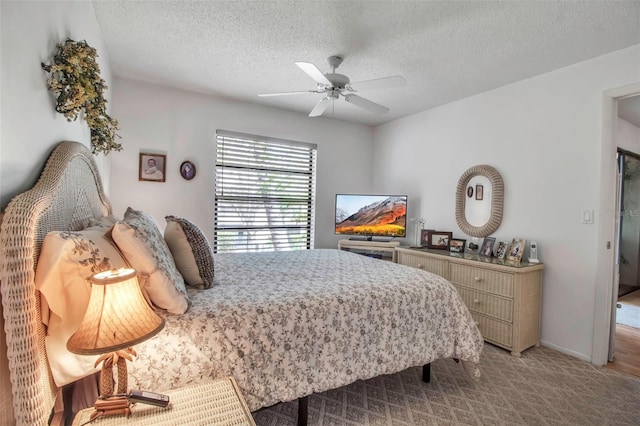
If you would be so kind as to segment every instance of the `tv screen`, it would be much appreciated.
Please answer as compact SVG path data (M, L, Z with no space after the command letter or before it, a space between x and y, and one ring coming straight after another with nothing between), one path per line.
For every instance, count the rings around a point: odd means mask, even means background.
M374 195L352 194L336 194L335 223L335 234L346 235L352 235L388 237L406 237L406 229L407 195Z

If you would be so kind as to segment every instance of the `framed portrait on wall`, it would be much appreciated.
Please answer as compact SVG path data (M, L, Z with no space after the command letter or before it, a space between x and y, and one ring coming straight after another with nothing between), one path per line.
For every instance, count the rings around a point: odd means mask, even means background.
M196 174L196 168L193 162L189 161L183 161L180 167L180 174L182 178L186 180L190 180L194 178Z
M166 166L166 155L162 154L148 153L139 152L139 181L144 181L165 182Z

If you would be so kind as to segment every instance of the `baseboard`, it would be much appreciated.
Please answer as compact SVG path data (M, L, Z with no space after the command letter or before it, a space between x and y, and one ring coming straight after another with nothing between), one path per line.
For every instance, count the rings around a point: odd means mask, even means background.
M592 363L592 357L588 355L573 351L546 341L541 341L541 345L549 348L559 352L579 359L588 362Z

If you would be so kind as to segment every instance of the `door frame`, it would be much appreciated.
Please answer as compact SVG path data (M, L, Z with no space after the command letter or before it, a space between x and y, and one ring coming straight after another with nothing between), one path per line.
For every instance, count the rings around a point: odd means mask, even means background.
M601 154L600 161L599 215L596 279L593 324L592 355L591 363L598 365L604 365L608 362L609 340L616 337L611 335L611 321L614 296L614 281L615 261L614 256L616 200L616 154L617 150L616 135L616 127L618 107L618 99L633 95L640 94L640 82L608 90L603 93Z

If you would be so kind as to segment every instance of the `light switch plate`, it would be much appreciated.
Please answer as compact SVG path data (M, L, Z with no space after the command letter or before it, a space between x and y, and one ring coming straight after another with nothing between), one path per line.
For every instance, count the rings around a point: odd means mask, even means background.
M585 224L593 224L594 220L593 217L594 213L593 209L584 209L582 212L582 223Z

